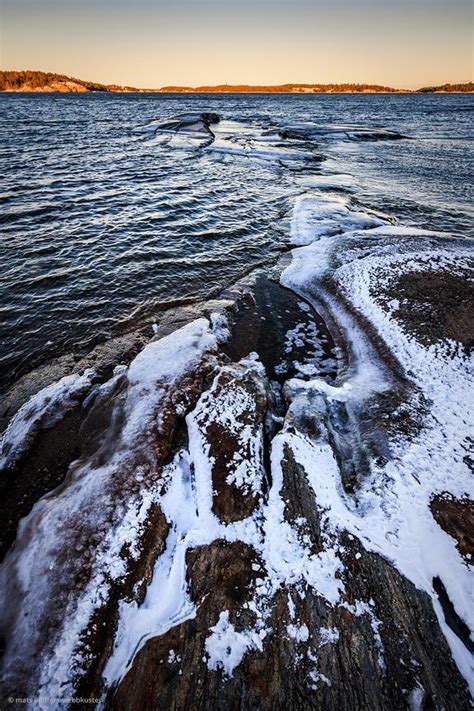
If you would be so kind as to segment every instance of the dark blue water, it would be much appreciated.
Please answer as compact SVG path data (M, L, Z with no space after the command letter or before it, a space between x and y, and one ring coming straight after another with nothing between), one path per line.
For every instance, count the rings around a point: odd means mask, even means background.
M339 176L356 201L399 218L404 223L472 237L473 97L468 95L161 95L157 94L21 95L0 94L2 181L0 193L1 215L0 367L2 388L44 360L65 352L83 349L135 323L151 322L164 306L177 301L206 299L256 266L271 263L288 244L288 225L295 196L307 189L306 181L324 174ZM244 155L204 150L197 144L162 143L149 129L151 122L187 112L215 111L224 119L235 121L251 136L276 127L308 121L324 124L354 124L395 129L410 138L396 141L318 140L301 144L307 159L292 160L293 144L264 156L256 150ZM313 154L327 158L324 162L312 160Z

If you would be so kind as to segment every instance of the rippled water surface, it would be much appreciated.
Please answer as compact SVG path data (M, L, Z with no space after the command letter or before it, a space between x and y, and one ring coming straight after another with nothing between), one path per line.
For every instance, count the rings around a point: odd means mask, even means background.
M473 97L460 95L388 95L342 96L98 94L80 95L20 95L0 94L0 118L3 136L1 201L1 387L47 358L73 350L85 348L116 333L127 324L152 320L167 303L207 298L258 265L270 263L287 246L290 214L295 197L323 177L367 207L388 213L402 222L472 237L472 185ZM215 151L198 141L178 143L158 140L152 125L184 112L216 111L224 121L235 122L250 135L301 122L387 127L406 135L408 140L373 141L326 139L301 142L302 159L292 143L280 153Z

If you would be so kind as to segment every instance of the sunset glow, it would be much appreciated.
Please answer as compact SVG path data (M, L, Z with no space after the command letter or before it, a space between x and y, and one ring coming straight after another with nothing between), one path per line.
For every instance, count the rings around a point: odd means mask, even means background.
M17 70L30 69L57 72L101 82L154 88L174 84L196 85L225 83L274 84L289 82L368 82L408 88L451 81L470 81L473 73L472 38L472 4L467 0L331 0L296 0L292 3L275 0L240 1L220 0L137 0L131 3L120 0L2 0L1 64L3 69Z

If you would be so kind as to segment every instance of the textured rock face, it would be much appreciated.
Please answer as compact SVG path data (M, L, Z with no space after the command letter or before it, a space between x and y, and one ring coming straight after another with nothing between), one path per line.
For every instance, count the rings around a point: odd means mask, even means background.
M268 614L272 632L262 645L246 657L230 678L221 669L214 672L208 670L206 641L210 630L218 623L219 611L225 610L236 631L255 625L255 616L248 604L256 594L256 583L267 574L253 548L217 541L209 546L196 549L188 555L187 570L191 593L198 610L196 617L146 644L111 699L111 708L152 708L174 705L178 708L374 708L379 709L408 707L409 699L418 696L428 708L469 708L469 702L446 643L440 631L428 597L418 591L379 556L365 553L355 541L343 537L346 593L347 600L335 608L309 589L303 591L296 586L281 586L273 598ZM304 473L293 464L289 452L285 480L286 496L291 492L294 510L307 524L315 549L321 546L317 509L308 514L308 493Z
M226 318L214 316L212 328L206 321L155 343L158 349L117 370L111 381L96 385L94 398L81 391L84 404L34 436L29 464L51 461L49 451L68 429L74 437L76 461L51 499L53 510L34 509L4 567L20 594L2 626L7 641L3 683L7 693L58 693L105 699L106 708L293 708L394 709L414 707L469 709L469 696L428 595L400 573L351 522L352 508L341 514L336 499L328 510L326 476L330 469L339 480L346 501L356 501L370 473L370 459L394 441L401 429L385 429L384 414L393 405L388 397L361 417L357 405L326 396L338 387L334 365L325 366L335 345L317 349L317 338L329 338L322 322L313 321L307 306L280 287L259 277L256 283L236 289ZM48 573L43 581L41 607L31 611L47 620L29 640L34 656L10 639L33 600L19 567L40 527L59 525L76 531L62 536L60 548L48 547L48 564L61 571L60 578ZM446 496L431 498L433 518L456 542L463 556L470 556L470 502ZM287 312L285 326L257 338L251 326L269 306L269 296ZM87 485L89 513L81 521L76 504L69 510L75 480L77 498ZM326 379L323 390L315 391L311 374L296 384L294 374L314 373L315 362ZM311 340L313 369L293 359L307 352ZM394 379L397 408L406 396ZM182 368L174 363L184 348L190 349ZM124 436L130 419L140 426ZM346 480L349 460L356 478ZM99 588L99 595L90 596L91 585ZM348 368L340 355L339 372ZM416 438L420 430L402 429ZM73 427L79 412L82 425Z

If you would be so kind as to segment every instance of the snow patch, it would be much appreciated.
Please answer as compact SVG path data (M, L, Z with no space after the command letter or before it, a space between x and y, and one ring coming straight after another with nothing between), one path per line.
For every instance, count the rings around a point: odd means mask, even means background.
M207 639L205 643L205 647L208 658L207 664L209 669L214 670L222 669L225 676L229 677L232 676L234 670L241 662L245 654L251 649L262 650L263 646L262 640L259 634L252 630L237 631L234 626L229 620L229 611L224 611L220 613L218 622L214 627L210 628L211 634Z
M87 369L82 375L78 374L68 375L42 389L25 403L22 406L10 421L8 426L0 439L0 470L11 468L28 448L39 429L51 428L64 418L67 412L77 407L92 385L95 374L94 369Z
M306 624L298 625L291 624L287 626L287 633L296 643L307 642L309 638L309 630Z

